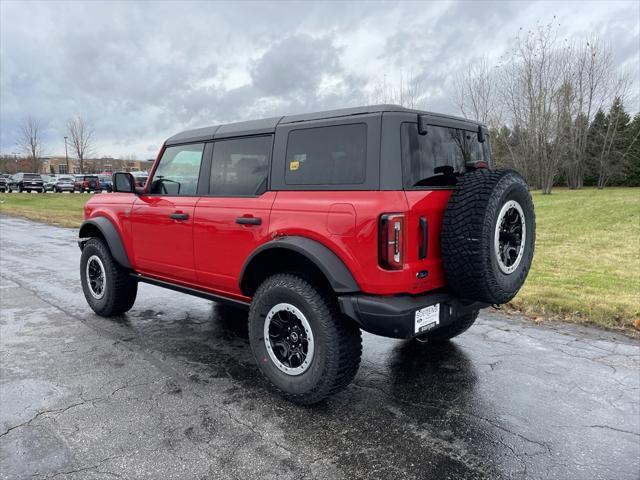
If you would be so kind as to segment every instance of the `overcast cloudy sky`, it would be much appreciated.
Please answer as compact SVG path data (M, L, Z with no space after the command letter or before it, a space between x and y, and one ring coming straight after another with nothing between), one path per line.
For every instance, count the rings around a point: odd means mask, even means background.
M0 152L15 152L19 121L30 114L45 126L45 154L64 154L64 123L69 116L80 114L94 126L97 154L115 156L133 154L140 158L152 158L165 138L185 128L246 119L365 104L371 100L371 91L386 72L388 83L398 82L400 72L424 77L425 108L455 114L450 91L453 75L468 62L485 53L497 61L519 30L555 20L569 39L596 35L611 44L618 65L630 71L636 79L640 77L640 2L501 2L319 3L116 2L0 2Z

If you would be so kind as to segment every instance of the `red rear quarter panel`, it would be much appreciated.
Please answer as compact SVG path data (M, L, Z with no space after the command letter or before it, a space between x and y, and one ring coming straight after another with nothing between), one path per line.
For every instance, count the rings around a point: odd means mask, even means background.
M398 191L279 191L272 208L270 228L272 235L297 235L307 237L319 242L331 250L343 261L354 277L363 292L375 294L389 294L407 290L407 270L389 271L382 269L378 263L378 223L380 214L386 212L404 212L408 208L404 192Z
M446 280L442 263L440 238L444 214L452 190L413 191L405 191L408 206L407 231L405 257L406 267L410 273L409 277L411 282L409 293L418 293L439 288L446 286ZM419 259L419 248L422 236L420 230L420 217L426 217L428 224L428 232L427 255L425 259ZM422 271L428 272L424 279L418 279L417 274Z
M432 191L279 191L273 206L270 227L272 235L299 235L315 240L332 250L346 265L364 293L385 295L406 293L415 294L446 286L440 253L440 234L444 212L451 192L446 190ZM407 219L405 227L405 267L401 270L387 270L380 267L378 259L379 220L382 213L404 213ZM418 259L420 238L419 223L420 216L426 216L429 225L427 258ZM428 273L424 279L418 279L417 273L425 269Z

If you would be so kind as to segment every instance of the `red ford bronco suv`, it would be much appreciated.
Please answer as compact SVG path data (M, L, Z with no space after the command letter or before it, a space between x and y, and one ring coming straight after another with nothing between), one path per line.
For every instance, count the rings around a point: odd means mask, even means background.
M305 404L315 403L347 386L357 373L361 354L361 330L392 338L445 341L469 329L481 308L510 301L523 285L533 259L536 219L526 183L516 172L491 170L487 127L468 120L389 105L380 105L274 118L189 130L166 140L144 187L137 187L131 173L116 173L113 177L113 194L93 196L85 206L85 220L80 229L81 277L85 298L99 316L120 315L132 308L141 281L213 300L249 308L249 334L251 348L263 375L290 400Z

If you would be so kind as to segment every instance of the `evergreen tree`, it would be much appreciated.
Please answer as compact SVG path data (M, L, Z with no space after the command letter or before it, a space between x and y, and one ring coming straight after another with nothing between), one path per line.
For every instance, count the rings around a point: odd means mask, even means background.
M608 125L607 122L607 117L602 109L599 109L589 127L587 138L586 157L586 164L584 180L584 185L593 186L597 184L599 168L599 161L606 135Z
M630 118L628 114L624 109L624 106L620 97L616 97L613 102L606 117L606 123L607 127L597 163L598 171L598 179L597 184L598 188L603 188L607 185L613 183L620 183L624 177L624 164L623 160L625 151L626 137L626 131Z
M626 149L624 155L624 184L628 186L640 187L640 111L634 117L632 122L628 126L625 137L626 143Z

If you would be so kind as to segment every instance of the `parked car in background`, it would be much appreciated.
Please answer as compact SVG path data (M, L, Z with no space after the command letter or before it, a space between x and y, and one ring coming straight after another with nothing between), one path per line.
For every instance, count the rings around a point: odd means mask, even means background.
M75 182L75 191L84 192L90 192L101 191L100 181L97 175L77 175Z
M110 175L99 175L99 179L102 191L106 190L107 192L111 192L112 190L112 176Z
M66 191L73 192L75 188L75 178L70 175L59 175L56 180L53 191L57 193L61 193Z
M45 176L43 176L44 187L45 191L54 191L55 185L57 181L57 176L55 175L48 175L46 179Z
M5 174L0 174L0 192L5 193L8 189L8 183L10 176L11 175Z
M18 172L8 182L8 192L16 191L21 192L27 191L25 192L37 191L44 194L44 184L40 174L34 173L28 173Z

